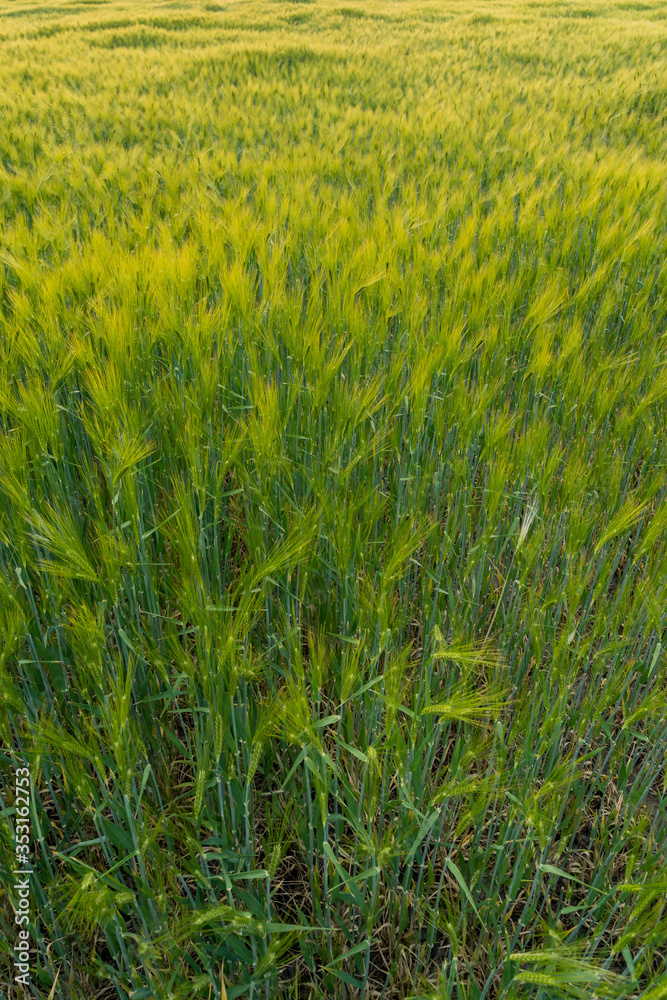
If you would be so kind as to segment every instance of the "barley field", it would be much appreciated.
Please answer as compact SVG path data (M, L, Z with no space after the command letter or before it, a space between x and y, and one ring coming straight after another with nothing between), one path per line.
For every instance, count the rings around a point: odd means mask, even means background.
M662 0L318 0L202 3L116 0L0 0L0 810L0 996L54 1000L328 1000L667 999L667 301L667 3ZM28 917L21 926L16 861L31 865ZM18 926L29 934L30 977L17 979ZM17 773L29 773L29 808L20 806Z

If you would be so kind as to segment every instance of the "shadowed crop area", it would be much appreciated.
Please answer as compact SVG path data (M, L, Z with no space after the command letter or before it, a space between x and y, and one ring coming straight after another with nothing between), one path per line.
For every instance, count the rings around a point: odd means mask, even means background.
M666 999L667 871L667 325L667 2L417 0L183 3L0 0L0 950L4 1000L32 996L54 1000L324 1000ZM30 988L15 982L18 830L28 830ZM17 800L15 772L30 770L29 811Z

